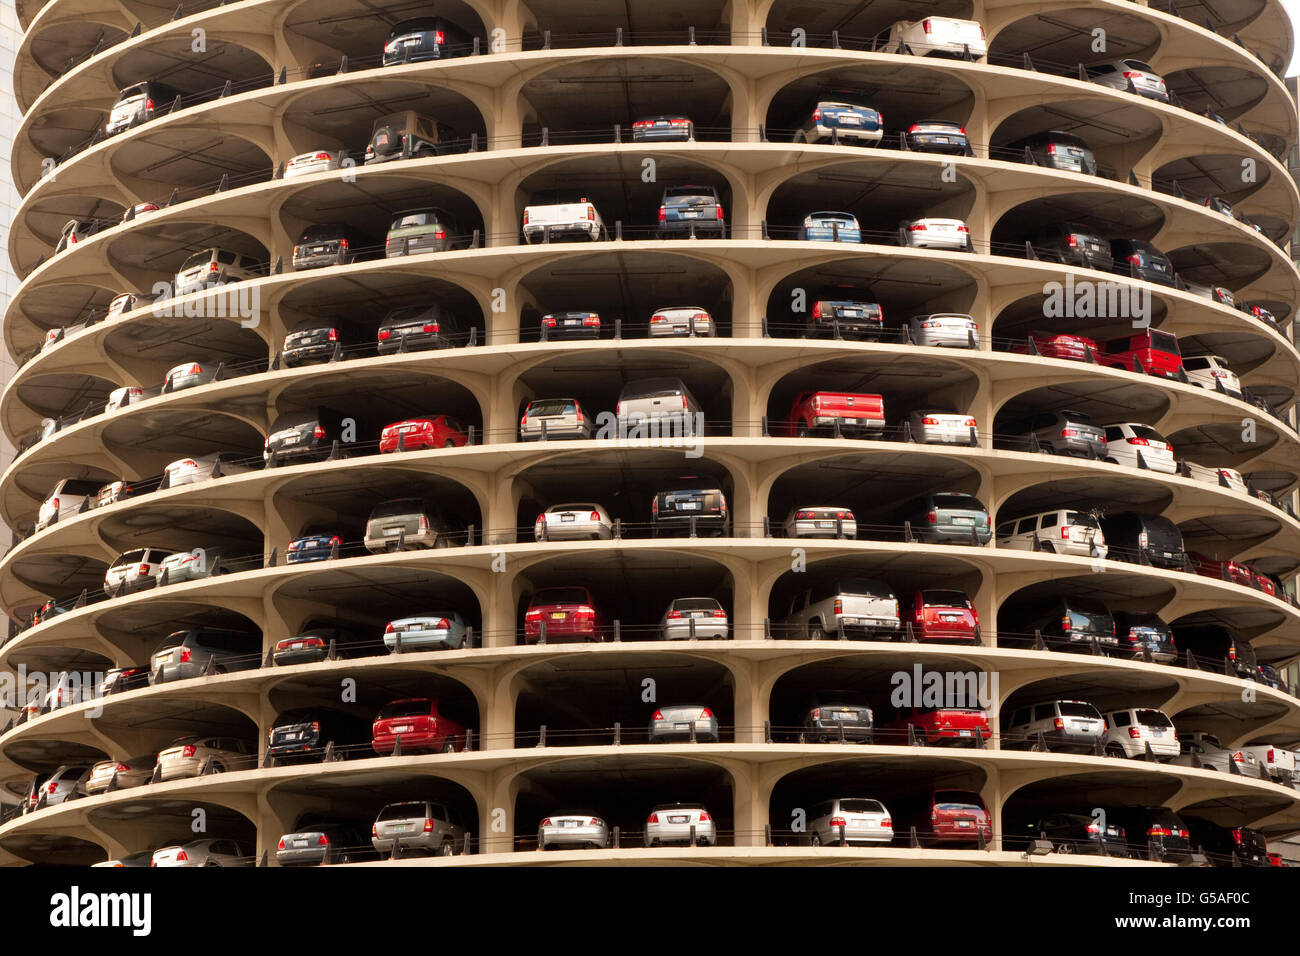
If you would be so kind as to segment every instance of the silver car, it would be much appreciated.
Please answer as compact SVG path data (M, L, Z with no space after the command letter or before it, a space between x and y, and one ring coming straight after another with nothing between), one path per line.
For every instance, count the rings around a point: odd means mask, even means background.
M835 538L841 536L852 539L856 538L857 532L856 520L853 512L847 508L834 506L810 506L791 509L783 524L783 529L785 537L822 538Z
M179 459L168 464L164 470L169 488L205 481L213 477L226 476L248 472L255 469L242 463L248 457L238 452L213 452L202 455Z
M667 608L659 624L659 636L661 640L710 639L728 639L728 620L726 612L716 599L695 597L674 599Z
M607 540L613 538L613 526L608 514L601 505L587 503L553 505L537 516L534 528L535 541L592 540Z
M1165 82L1146 62L1135 59L1121 59L1086 66L1086 72L1091 82L1117 90L1130 90L1141 96L1168 103L1169 97Z
M191 256L179 267L174 279L174 295L178 296L226 283L255 278L265 272L262 264L252 257L210 247Z
M693 731L696 742L719 742L719 723L710 708L700 704L681 704L677 705L666 705L655 710L649 724L649 743L663 743L690 739Z
M894 835L891 816L885 806L878 800L866 798L839 798L817 804L808 811L807 826L811 845L816 846L839 844L842 831L846 843L852 845L887 843L892 842Z
M977 426L976 419L965 413L929 409L913 411L909 416L909 422L912 438L917 442L931 444L949 444L970 445L972 432Z
M224 554L220 549L196 548L192 550L176 552L168 555L162 560L162 570L166 573L168 585L201 579L220 574L225 573Z
M287 180L315 173L335 170L339 169L341 155L339 151L331 149L318 149L294 156L286 162L283 175L283 179Z
M715 323L707 311L699 307L674 307L660 309L653 313L650 318L649 333L650 337L687 336L697 336L712 337L716 335Z
M570 398L534 400L528 404L520 421L520 441L533 441L545 439L588 439L592 437L592 423L578 402Z
M319 865L326 862L346 864L370 856L368 849L364 847L361 836L353 826L345 824L318 823L309 825L298 831L282 835L277 842L276 861L280 866Z
M715 822L703 805L692 803L672 803L654 806L646 821L644 831L644 842L646 847L656 847L669 844L690 844L692 828L696 845L715 846L717 841Z
M84 784L87 796L105 792L116 777L115 789L119 789L144 785L150 782L156 762L156 757L153 753L125 759L110 759L98 762L91 769Z
M143 401L146 397L145 389L139 386L123 386L110 391L105 407L105 413L112 412L136 403Z
M153 851L146 850L131 854L126 856L92 864L92 868L104 867L109 868L147 868L151 866Z
M602 849L610 846L610 830L606 822L598 816L584 811L553 814L543 818L539 826L539 850L570 848L583 848Z
M1231 772L1231 763L1235 762L1238 770L1247 776L1258 777L1260 769L1259 761L1253 753L1245 749L1232 750L1224 747L1216 736L1208 733L1195 732L1178 735L1180 754L1168 762L1173 765L1194 766L1198 763L1204 768L1226 773Z
M372 846L385 857L392 854L394 843L398 844L401 854L410 851L428 855L450 856L462 851L466 831L455 814L443 804L433 801L407 801L389 804L381 810L372 828Z
M179 739L158 753L157 765L160 781L166 781L199 776L206 772L224 772L232 770L251 769L256 763L255 750L245 741L239 738L215 736L187 736Z
M214 381L220 362L215 360L205 360L201 362L185 362L170 369L165 378L165 386L172 392L208 384Z
M230 867L251 866L255 864L251 848L237 841L217 838L201 838L184 844L164 847L153 852L150 866L155 867L208 867L219 866Z
M917 345L936 347L978 348L980 341L978 326L970 315L959 313L933 313L915 316L909 318L909 331L911 340Z
M84 765L64 765L57 768L54 773L43 779L37 779L29 791L27 800L23 807L23 813L31 812L42 806L53 806L86 794L85 783L91 769Z
M435 649L459 649L465 645L466 626L460 613L450 611L408 617L391 621L385 626L384 643L390 652L395 651L398 637L400 635L403 651Z

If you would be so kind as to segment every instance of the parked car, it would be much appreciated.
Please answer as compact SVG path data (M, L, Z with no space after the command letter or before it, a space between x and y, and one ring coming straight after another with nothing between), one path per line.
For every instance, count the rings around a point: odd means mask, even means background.
M597 313L588 311L567 311L543 315L539 323L540 337L549 341L590 340L600 339L602 320Z
M1235 308L1235 300L1231 291L1223 286L1209 286L1188 282L1184 284L1187 292L1197 295L1229 308Z
M465 750L466 727L445 715L438 700L427 698L406 698L392 701L382 707L372 724L372 747L377 755L392 755L400 737L402 754L415 752L448 753Z
M874 714L864 695L853 691L823 691L813 694L807 703L798 737L799 743L851 742L869 744L874 740Z
M596 207L585 195L564 195L550 202L543 201L543 197L537 197L523 211L522 230L525 243L531 244L539 242L560 241L567 239L584 239L588 241L596 241L607 237L607 231Z
M1175 283L1173 266L1168 257L1149 242L1135 239L1110 239L1110 249L1114 271L1119 274L1150 282L1172 287Z
M208 384L216 380L217 375L224 365L220 360L206 359L200 362L185 362L170 369L165 377L163 391L173 392Z
M370 138L364 153L363 165L370 165L393 161L424 158L464 151L468 145L461 141L456 130L447 125L413 110L405 110L375 120Z
M907 245L912 248L959 250L966 250L970 248L970 236L968 227L963 220L950 218L931 218L916 219L906 224Z
M203 482L217 477L225 477L249 472L256 469L246 463L250 458L241 452L212 452L206 454L178 459L165 466L166 487L170 488Z
M1040 259L1110 272L1113 268L1114 262L1109 242L1094 230L1074 222L1049 223L1040 228L1033 240L1035 253ZM1095 174L1095 164L1091 169Z
M1105 713L1106 727L1104 750L1107 756L1135 758L1145 757L1147 744L1158 760L1167 761L1180 754L1179 740L1172 721L1161 711L1154 708L1133 707Z
M327 530L322 532L308 532L291 539L286 546L285 560L287 564L306 563L333 559L339 556L337 549L341 549L345 542L342 536Z
M961 124L955 122L939 120L922 120L911 125L906 132L906 141L908 149L916 151L963 155L970 155L970 148L967 132Z
M1255 581L1251 569L1243 563L1227 559L1221 560L1213 558L1199 552L1188 552L1192 570L1198 574L1247 587L1255 587Z
M42 806L47 807L60 804L70 799L75 799L86 795L86 781L91 768L82 764L63 764L47 777L38 777L29 791L27 802L24 808L24 813L33 811Z
M1183 818L1193 844L1199 847L1214 866L1270 866L1266 837L1258 831L1250 828L1223 826L1191 815Z
M236 737L191 735L179 738L157 754L157 767L159 780L163 782L171 780L194 777L207 773L216 773L252 769L256 766L256 749L246 741Z
M999 524L997 530L997 547L1024 550L1039 550L1051 553L1089 557L1106 558L1108 551L1108 541L1097 518L1088 513L1066 508L1023 517Z
M45 529L59 520L67 520L84 510L88 510L102 483L99 479L63 478L56 483L48 496L41 504L38 509L34 530L39 531Z
M1040 735L1049 752L1093 753L1098 743L1104 741L1106 731L1105 720L1092 704L1076 700L1050 700L1016 707L1010 712L1003 728L1002 747L1007 748L1031 747L1036 745Z
M884 131L883 117L870 101L862 97L855 97L851 100L847 98L818 99L794 134L794 143L824 143L828 141L847 144L874 145L881 141Z
M469 442L468 429L459 419L443 414L407 419L384 426L380 434L379 451L382 455L402 450L409 451L433 448L449 448L466 446Z
M282 178L288 180L327 171L339 170L342 151L331 148L319 148L295 155L286 161Z
M700 803L668 803L656 805L647 818L644 828L644 843L647 848L673 844L712 846L718 845L714 819Z
M1039 632L1049 650L1074 650L1088 652L1094 643L1105 651L1119 648L1115 622L1105 605L1095 599L1070 595L1053 595L1013 606L1006 616L1013 620L1018 619L1017 626L1000 626L999 644L1033 646L1035 632Z
M978 614L968 596L963 591L943 589L927 588L914 591L908 604L907 611L911 620L913 637L920 643L980 643L980 628Z
M1254 646L1233 628L1217 624L1178 625L1175 629L1175 637L1181 650L1192 654L1198 659L1201 666L1223 671L1244 680L1258 681L1260 675Z
M440 611L432 613L423 613L390 621L385 625L384 644L391 652L396 650L398 637L400 636L403 650L408 652L435 649L460 649L466 646L467 628L462 616L457 611Z
M154 397L149 392L156 394L161 394L161 386L151 390L147 390L139 386L124 386L112 390L106 400L104 412L107 414L143 401L149 397Z
M317 320L308 323L289 333L284 338L280 354L280 362L286 368L294 368L314 364L324 364L345 357L345 352L353 353L347 357L359 357L362 340L351 328L341 323Z
M661 705L651 715L648 731L648 742L653 744L693 739L702 742L719 742L719 723L713 712L706 706L699 704L679 704L675 705Z
M213 576L228 573L229 569L226 565L224 551L217 549L196 548L191 550L174 552L164 558L161 565L168 584L174 584L203 579Z
M829 506L795 507L789 512L782 526L783 536L791 538L857 538L856 520L852 511L843 507Z
M1145 859L1154 850L1158 859L1161 852L1170 862L1182 862L1189 859L1192 849L1189 829L1179 815L1164 807L1138 806L1112 807L1107 816L1107 820L1125 828L1131 855Z
M1135 468L1144 468L1167 474L1175 474L1178 469L1172 446L1159 432L1144 423L1124 422L1104 426L1107 444L1107 455L1118 464Z
M249 845L233 840L214 838L200 838L183 844L159 848L153 852L150 867L215 867L254 866L253 850Z
M890 800L894 804L892 816L895 832L906 834L914 827L922 846L955 845L959 846L976 844L982 837L985 842L991 842L993 834L992 818L979 794L971 791L939 789L931 792L913 793L902 799Z
M885 427L884 401L881 395L823 391L797 393L784 422L774 423L773 433L789 437L807 437L832 433L838 428L839 433L852 437L879 438Z
M710 186L683 185L665 187L658 212L658 238L689 237L707 237L726 238L726 225L724 207L716 188Z
M950 17L930 16L918 21L897 21L889 28L887 47L898 48L900 44L906 44L907 51L920 56L963 57L967 55L973 60L982 60L988 51L983 26L977 21Z
M264 445L263 457L268 466L322 460L332 454L334 443L342 439L346 416L342 412L322 406L308 408L280 413L272 423Z
M159 211L160 207L155 203L148 201L129 205L122 214L121 222L128 222L154 212Z
M1014 850L1028 847L1029 843L1035 840L1045 840L1052 843L1054 853L1103 854L1109 856L1127 856L1127 836L1124 828L1108 821L1104 829L1094 816L1075 813L1054 813L1042 817L1026 826L1027 833L1024 840L1004 837L1004 848Z
M110 136L165 114L172 109L176 97L182 95L181 91L169 85L154 81L146 81L126 87L119 92L109 112L104 129L105 134Z
M572 848L603 849L610 845L610 831L606 822L600 817L585 811L568 811L561 813L554 813L541 819L538 836L539 850Z
M1088 414L1068 409L1038 412L1006 426L1007 434L1015 436L1032 448L1036 440L1039 450L1049 454L1059 454L1094 459L1105 458L1107 454L1107 442L1104 430L1095 424Z
M533 593L524 617L524 644L538 643L545 634L546 643L601 641L605 640L606 622L591 594L584 586L544 587Z
M520 419L520 441L528 441L564 439L590 439L593 433L592 424L579 402L571 398L537 399L528 402Z
M268 731L266 754L280 764L292 764L324 761L328 745L333 744L335 759L345 759L370 741L369 729L364 721L344 712L328 708L308 707L289 710L279 714Z
M729 526L728 503L723 489L690 475L677 480L674 487L657 492L651 500L651 532L653 537L697 534L696 535L726 536Z
M659 624L659 640L705 639L728 639L728 620L726 612L718 601L712 598L677 598L670 602Z
M1257 764L1265 769L1271 779L1281 782L1294 782L1296 777L1296 752L1268 743L1247 745L1241 749L1255 757Z
M842 635L845 639L894 640L901 630L898 598L886 583L877 580L846 576L841 578L822 580L792 596L787 606L787 613L775 623L774 634L786 639L802 639L819 640Z
M148 686L150 669L147 665L129 665L110 669L105 671L96 691L97 696L102 697L112 693L117 693Z
M717 333L716 323L706 309L694 306L660 308L650 315L649 326L649 337L714 337Z
M1231 772L1231 764L1235 764L1238 770L1253 777L1259 777L1259 762L1253 753L1244 749L1232 749L1224 747L1216 735L1200 732L1184 733L1179 739L1180 755L1168 762L1174 765L1199 767L1226 773Z
M973 495L962 493L932 493L910 501L897 514L898 525L909 522L912 534L918 541L929 543L971 544L986 545L993 535L988 512L980 500Z
M806 823L809 843L813 847L840 845L873 845L892 842L894 835L892 816L880 800L865 798L837 798L818 803L809 809Z
M848 212L821 211L808 214L800 226L797 239L808 241L824 241L858 243L862 242L861 228L856 217Z
M1006 148L1028 156L1027 161L1047 168L1096 176L1096 162L1092 151L1083 137L1057 130L1049 130L1009 143Z
M369 553L383 553L400 547L404 550L451 547L458 543L459 528L451 524L434 499L413 497L388 500L373 506L367 521L364 534L364 545Z
M365 656L374 652L369 645L378 644L359 632L345 628L325 626L309 628L277 641L272 649L272 663L277 666L319 662L327 659L330 652L330 644L334 645L335 653L341 657Z
M118 858L92 864L92 868L100 867L113 868L150 868L153 855L153 850L145 850Z
M208 248L195 253L182 263L174 277L174 295L178 296L229 283L253 279L266 273L265 263L252 256L217 248Z
M1149 329L1135 334L1106 342L1099 356L1101 364L1149 375L1153 375L1169 379L1180 379L1184 377L1182 360L1176 337L1170 333Z
M110 302L105 315L105 321L112 320L137 309L153 303L153 295L145 293L133 293L129 292L117 295Z
M920 443L929 444L946 444L969 445L975 444L977 440L977 420L966 413L957 413L949 409L922 408L911 412L907 420L912 439Z
M687 116L679 114L663 114L639 118L632 123L633 142L693 141L695 137L695 129L693 121Z
M594 540L607 540L613 537L613 525L604 508L596 503L552 505L537 516L534 527L535 541Z
M908 330L911 341L917 345L933 347L978 348L980 343L979 329L975 321L969 314L955 313L930 313L911 317L908 321Z
M881 726L888 742L902 745L913 741L918 746L975 746L979 740L987 741L992 737L986 710L977 707L937 706L913 706L895 710L892 719ZM912 732L909 738L909 727Z
M1153 613L1116 611L1113 616L1115 624L1119 655L1135 659L1148 659L1156 663L1168 664L1176 662L1179 652L1172 631L1165 621Z
M1186 562L1182 533L1172 521L1162 516L1130 511L1101 515L1101 526L1110 549L1110 556L1120 560L1149 564L1157 567L1182 570Z
M415 351L450 347L456 344L456 338L468 331L455 312L434 301L426 305L404 307L390 311L380 323L377 334L378 352L383 355L404 351Z
M1065 333L1054 333L1043 331L1036 331L1029 334L1026 342L1012 347L1010 351L1017 354L1036 354L1043 357L1075 361L1100 362L1099 345L1092 339L1085 336Z
M1132 92L1140 96L1165 103L1169 103L1169 95L1164 81L1145 61L1129 58L1124 58L1086 66L1085 71L1090 81L1110 88Z
M105 574L103 584L103 590L110 595L117 593L120 587L123 594L145 589L154 586L158 577L161 573L163 561L170 549L156 548L141 548L123 553L110 565Z
M277 842L276 861L279 866L320 865L326 862L344 864L370 859L374 856L359 827L350 823L323 823L301 824L296 831L282 835Z
M441 17L418 17L399 22L391 27L383 49L382 66L389 66L468 55L471 51L472 40L469 34L451 21Z
M426 253L447 251L453 248L461 228L447 211L434 207L426 207L399 212L392 217L385 239L385 258L392 258Z
M659 434L668 433L675 426L684 435L694 434L696 417L702 414L701 407L688 388L680 379L671 377L655 377L630 381L622 387L616 406L616 413L620 434L639 431L642 426L654 422ZM651 437L657 432L649 431Z
M151 685L202 676L210 665L218 674L256 668L260 665L260 641L254 633L234 629L205 626L196 626L172 632L161 642L150 658L150 672L149 681Z
M1184 356L1182 365L1190 384L1213 391L1222 391L1235 398L1241 398L1243 394L1239 377L1228 365L1224 359L1216 355Z
M362 241L360 235L343 223L326 223L309 226L300 235L293 248L292 265L295 271L348 264L356 261L357 250L370 244Z

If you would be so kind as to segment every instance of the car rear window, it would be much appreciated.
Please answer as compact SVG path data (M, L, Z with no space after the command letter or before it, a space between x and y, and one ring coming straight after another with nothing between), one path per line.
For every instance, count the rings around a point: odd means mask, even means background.
M1101 608L1081 607L1076 605L1067 608L1067 613L1070 619L1072 629L1109 633L1113 625L1113 620L1108 612Z
M975 794L963 791L936 791L934 798L934 804L936 809L961 811L966 810L980 812L984 812L984 807L979 797Z
M677 610L712 610L716 609L720 606L716 600L710 599L699 598L697 599L678 599L673 602L673 608Z
M395 500L381 503L374 508L371 514L372 519L423 513L425 509L423 503L420 499L411 498Z
M534 607L542 605L583 604L588 604L588 595L584 588L548 588L535 593L530 605Z
M1157 431L1147 426L1139 425L1131 425L1130 427L1135 437L1164 442L1164 437Z
M881 583L863 579L846 579L838 582L836 590L840 594L859 596L880 597L889 597L891 593L887 586Z
M1062 701L1058 703L1058 709L1061 716L1068 717L1098 718L1100 715L1094 706L1088 703L1067 701Z
M935 506L940 509L973 510L982 510L982 505L973 497L962 495L936 495L933 499Z
M424 803L401 803L387 806L382 809L377 819L383 821L407 819L424 817L426 808Z
M925 604L929 606L956 607L968 608L971 604L963 592L948 590L924 590L921 595Z
M414 699L415 700L398 701L389 703L382 708L379 715L380 719L399 717L427 715L430 713L430 704L428 700Z
M1168 717L1161 711L1150 709L1141 709L1136 712L1137 722L1145 726L1162 727L1173 727L1172 723Z
M212 250L205 250L201 252L193 254L183 262L180 271L185 271L195 267L209 263L212 259Z
M530 403L527 410L529 415L538 416L571 415L576 413L576 405L572 400L561 399L557 400L543 400Z
M1155 72L1150 65L1142 61L1131 59L1124 60L1125 65L1133 69L1151 73Z
M646 398L660 398L681 395L685 389L679 381L671 379L651 379L625 384L619 401L628 401Z
M342 226L335 224L313 225L304 230L301 236L300 243L316 242L338 238L343 234L344 230Z
M840 811L850 813L884 813L884 806L878 801L869 799L850 799L839 801Z
M1092 516L1088 514L1077 512L1068 512L1066 518L1067 524L1091 528L1095 528L1099 527L1098 521Z
M431 211L426 210L398 215L392 220L391 229L395 229L416 226L430 225L436 222L436 215Z
M1169 333L1152 331L1150 337L1151 348L1157 350L1168 352L1172 354L1180 354L1180 350L1175 336Z

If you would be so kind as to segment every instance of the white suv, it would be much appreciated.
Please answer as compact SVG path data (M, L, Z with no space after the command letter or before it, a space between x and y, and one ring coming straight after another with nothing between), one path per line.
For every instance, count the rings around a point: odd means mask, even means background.
M809 810L807 824L810 842L813 846L838 845L842 831L846 844L871 844L892 842L894 835L891 815L879 800L863 798L838 798L820 803Z
M1236 373L1229 368L1224 359L1216 355L1183 357L1183 367L1191 384L1213 391L1217 390L1217 384L1221 384L1224 391L1232 397L1241 398L1242 394L1240 381Z
M121 585L125 593L151 586L161 574L163 561L173 551L162 548L144 548L130 551L119 556L107 570L104 577L103 588L106 593L112 594Z
M1075 751L1092 754L1096 741L1105 739L1106 722L1092 704L1074 700L1055 700L1014 708L1003 730L1004 747L1035 745L1039 734L1043 735L1044 742L1050 751Z
M1147 425L1139 423L1116 423L1104 426L1108 455L1119 464L1134 468L1139 467L1139 453L1142 462L1148 469L1168 474L1176 474L1178 469L1172 446L1159 432Z
M973 60L983 59L987 52L986 36L982 26L978 21L935 16L916 21L897 21L890 27L888 45L895 49L900 40L906 44L914 54L924 56L933 55L962 57L968 47Z
M1103 532L1096 518L1086 513L1064 509L1021 518L1000 524L997 528L997 547L1024 550L1035 550L1034 541L1038 541L1038 549L1045 552L1105 558L1108 551Z
M1134 758L1144 757L1148 742L1156 758L1162 760L1172 759L1180 754L1180 745L1173 723L1162 711L1152 708L1131 708L1105 714L1106 732L1104 748L1107 755Z

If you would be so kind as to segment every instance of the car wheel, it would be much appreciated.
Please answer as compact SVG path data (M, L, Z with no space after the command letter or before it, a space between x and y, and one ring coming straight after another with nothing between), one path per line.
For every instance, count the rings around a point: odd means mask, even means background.
M805 438L810 437L811 432L807 427L803 426L799 426L797 430L797 437L801 438Z
M806 733L800 732L798 736L798 744L807 744L808 741Z
M204 863L204 867L216 867L220 865L220 864L214 861L210 860Z
M450 738L444 742L441 752L445 754L448 753L454 753L456 748L454 742Z
M455 855L454 845L450 839L445 839L439 848L438 854L439 856L448 857Z
M820 626L810 625L808 630L809 640L825 640L825 632Z
M814 847L821 847L821 842L820 837L818 833L814 831L810 837L810 845Z
M1053 554L1055 553L1055 549L1054 545L1050 542L1041 542L1041 550L1046 553Z
M439 536L435 541L434 548L450 548L452 545L444 536Z
M452 447L456 447L455 441L451 439L447 439L444 443L444 447L448 448Z
M1054 848L1054 852L1062 854L1074 854L1074 845L1070 842L1066 841L1056 845Z
M1055 447L1050 444L1040 445L1041 452L1048 455L1055 455L1056 453Z
M924 747L929 745L928 738L924 732L922 732L915 735L915 745L918 746Z
M1122 758L1126 756L1125 752L1121 746L1117 744L1108 744L1104 749L1104 755L1110 757L1118 757Z

